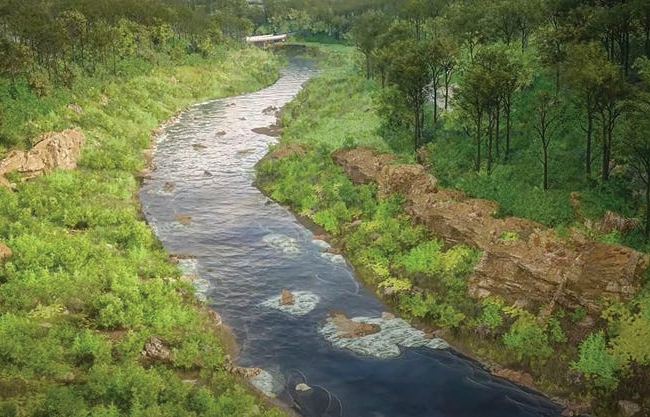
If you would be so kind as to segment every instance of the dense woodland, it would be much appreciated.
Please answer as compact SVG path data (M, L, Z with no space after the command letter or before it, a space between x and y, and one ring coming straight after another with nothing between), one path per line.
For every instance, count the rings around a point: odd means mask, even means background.
M469 247L447 250L402 215L398 198L376 202L370 188L354 188L339 175L326 156L334 147L371 143L427 165L442 184L500 202L498 215L525 216L555 228L559 235L576 226L595 239L630 245L647 252L650 229L650 4L647 0L613 1L544 0L320 0L105 0L0 0L0 154L14 147L29 147L40 132L79 125L92 136L78 173L61 173L17 186L17 193L1 191L0 239L15 250L0 270L0 413L14 415L235 415L254 403L217 370L224 359L219 347L206 356L204 348L217 342L205 334L206 318L197 318L170 292L187 293L188 287L160 279L177 273L165 261L165 256L133 208L134 173L142 164L139 152L148 143L148 130L189 100L238 92L252 85L223 76L190 73L180 87L168 84L174 69L218 64L219 71L243 72L232 60L241 60L259 85L266 83L275 66L257 51L233 58L245 35L289 32L308 40L352 45L358 51L351 70L342 69L312 83L284 117L288 135L322 139L312 156L273 169L286 171L285 182L269 192L277 199L295 206L335 235L345 233L341 225L361 212L371 220L345 241L356 265L373 273L379 287L402 292L395 305L403 314L478 340L472 347L498 359L512 358L548 390L595 402L598 413L616 415L618 398L635 399L646 411L650 369L650 299L647 286L630 302L605 304L593 330L577 339L572 331L586 312L556 310L544 324L531 312L505 305L499 299L468 300L460 277L466 276L479 255ZM163 336L174 352L170 364L139 363L140 348L151 335ZM414 283L392 273L396 268L436 282L424 293L409 292ZM301 172L323 181L318 187L299 185ZM175 371L202 379L196 387L182 384ZM72 114L66 105L87 100L84 114ZM122 94L127 99L101 108L99 101ZM569 194L580 195L580 209L570 206ZM222 83L224 88L205 89L206 83ZM86 289L86 298L75 294L77 285ZM385 236L368 246L368 235ZM97 274L90 286L83 278ZM184 100L167 102L175 93ZM20 347L35 346L31 354ZM488 329L477 337L475 328ZM325 116L336 122L320 123Z
M645 1L609 2L587 1L377 1L357 7L332 4L327 13L309 1L272 2L277 7L260 31L293 31L315 40L340 39L355 46L363 58L357 62L355 75L340 75L312 83L285 115L285 140L316 144L311 163L307 159L260 167L260 172L273 178L265 190L341 238L348 255L361 271L370 271L367 281L381 292L405 291L393 300L403 314L454 330L456 336L484 354L531 371L537 382L552 392L574 392L576 399L595 399L596 414L617 414L616 399L645 398L650 352L647 348L650 303L645 286L629 303L606 303L591 332L579 334L585 311L556 308L548 321L538 318L544 308L521 311L496 299L484 299L478 312L475 301L468 300L463 286L446 275L451 269L461 276L478 256L462 246L446 252L396 212L391 200L373 204L371 189L351 187L339 174L321 175L317 172L337 169L322 161L327 151L343 146L366 145L390 149L409 161L410 157L428 166L441 183L500 203L496 216L513 215L530 218L554 228L559 236L567 236L573 227L598 240L629 245L647 253L650 228L650 59L649 4ZM350 232L345 223L361 216L364 225ZM374 232L383 237L370 244Z

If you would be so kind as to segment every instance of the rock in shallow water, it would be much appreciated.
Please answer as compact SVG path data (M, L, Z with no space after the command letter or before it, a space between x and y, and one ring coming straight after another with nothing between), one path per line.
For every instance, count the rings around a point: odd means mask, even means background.
M291 305L295 304L295 300L293 295L290 290L284 289L281 291L280 300L280 304L283 305Z
M283 305L281 302L281 296L275 296L261 303L262 306L277 309L286 313L298 316L306 315L315 308L320 300L316 294L306 291L293 291L292 293L295 303Z
M272 233L264 236L262 239L263 242L281 251L286 254L295 255L300 253L300 249L298 244L295 239L285 235L281 234Z
M341 265L345 265L346 264L346 260L345 259L342 255L325 252L320 255L324 258L335 264Z
M351 350L359 354L373 356L380 358L392 358L400 355L400 347L427 347L433 349L444 349L449 347L448 343L438 338L428 339L423 332L412 327L405 321L399 318L391 318L387 319L364 317L356 317L349 320L379 326L379 332L358 337L350 337L345 335L334 320L328 321L320 330L321 334L330 342L337 347Z
M314 239L313 241L312 239L312 244L313 244L322 250L329 250L331 247L331 245L327 242L323 240L318 239Z

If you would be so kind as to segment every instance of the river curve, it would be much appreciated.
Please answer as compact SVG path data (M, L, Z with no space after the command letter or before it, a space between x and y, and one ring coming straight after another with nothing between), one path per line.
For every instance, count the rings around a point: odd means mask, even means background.
M318 415L358 417L479 417L560 416L560 408L544 397L500 378L494 377L474 363L444 347L444 342L433 344L397 319L381 318L385 309L377 298L358 283L352 270L342 258L324 252L325 243L313 240L312 233L300 224L289 211L268 199L252 185L255 164L267 151L274 138L256 133L252 129L272 125L275 120L273 109L279 108L291 99L315 70L307 60L293 59L275 84L258 92L196 104L183 113L156 138L153 161L155 168L141 188L140 197L147 220L169 253L188 255L182 266L189 273L195 273L200 277L195 283L199 297L204 297L235 333L239 346L238 365L261 367L267 380L255 382L270 394L285 399L289 398L283 388L302 381L331 393L329 409L303 407L303 412ZM364 336L361 346L350 346L351 340L333 340L324 323L331 310L343 311L350 317L364 317L392 331L380 332L384 336ZM277 300L282 289L290 289L296 296L296 309L280 309Z

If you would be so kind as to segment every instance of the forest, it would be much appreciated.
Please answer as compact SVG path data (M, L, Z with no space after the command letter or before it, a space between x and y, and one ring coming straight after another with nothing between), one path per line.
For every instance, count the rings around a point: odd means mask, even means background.
M377 1L357 9L331 7L326 13L309 2L273 2L285 6L269 19L275 32L298 32L307 39L353 45L361 56L342 71L343 58L334 59L332 72L311 82L283 114L283 142L306 145L310 158L286 158L286 162L264 161L259 168L265 192L332 232L366 282L407 317L450 330L452 337L475 352L530 372L539 387L589 403L597 415L618 415L618 400L636 398L647 411L646 393L649 359L647 326L650 301L647 296L647 270L636 296L626 301L603 300L600 314L586 319L586 310L546 304L520 309L495 296L483 299L479 305L467 296L467 286L448 276L466 277L480 255L461 245L449 248L416 225L399 207L401 202L378 198L376 188L352 185L327 156L335 150L364 145L397 154L400 161L418 161L443 185L498 202L495 217L520 216L552 228L558 236L569 237L575 229L597 241L627 245L647 254L650 228L650 145L648 132L650 79L648 3L643 1L415 1ZM503 233L498 239L518 243L517 233ZM363 226L353 227L361 218Z
M442 185L498 202L497 217L518 216L534 220L567 237L576 228L595 240L629 246L647 254L650 240L650 4L645 0L610 1L590 0L256 0L0 0L0 155L33 145L40 133L81 126L90 139L77 169L26 182L10 177L16 191L0 190L0 240L14 252L0 267L0 414L9 416L44 415L246 415L259 402L222 370L225 354L205 312L187 295L190 290L138 213L136 173L144 166L141 151L149 145L150 131L190 102L257 89L272 82L280 62L267 51L244 47L244 35L287 32L312 46L325 69L282 114L283 140L304 143L310 150L307 157L260 165L263 191L320 225L338 239L365 280L406 318L448 330L451 339L473 352L531 373L539 387L550 393L590 404L596 415L620 415L619 399L634 400L645 413L650 409L650 322L648 272L636 296L624 301L604 301L599 317L587 317L586 310L556 307L541 321L542 306L526 310L491 297L478 301L467 297L465 280L480 256L474 248L461 245L447 248L403 213L399 196L382 200L371 186L353 186L328 156L337 148L368 146L395 153L401 161L422 163ZM168 362L154 363L140 359L140 347L155 334L166 340L173 354ZM361 217L368 223L352 232L347 225ZM281 415L280 411L262 406L263 415ZM500 239L516 242L518 236L503 235Z

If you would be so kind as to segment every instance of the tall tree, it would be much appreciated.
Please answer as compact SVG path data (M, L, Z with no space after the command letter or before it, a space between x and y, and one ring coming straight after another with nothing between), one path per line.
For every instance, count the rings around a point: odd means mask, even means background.
M578 108L582 110L585 118L583 128L585 135L585 173L591 176L592 168L593 141L599 101L603 98L601 92L608 80L615 78L618 71L616 67L608 61L605 52L599 44L593 42L586 44L569 44L567 58L563 72L568 88L573 92L572 97Z
M389 69L389 79L403 95L412 112L413 128L413 138L414 150L416 153L422 142L424 114L424 106L428 97L428 92L430 81L430 67L427 48L424 44L413 40L407 40L394 43L392 48L393 52L392 63Z
M356 21L351 34L358 49L364 54L366 63L366 78L370 79L372 72L372 54L377 46L379 37L388 26L389 17L382 12L375 10L371 10L361 15Z
M558 129L561 125L563 111L559 99L553 94L547 90L540 90L533 101L532 110L533 115L532 126L540 142L541 147L540 158L542 166L542 186L545 191L549 188L548 181L549 155L550 145Z

